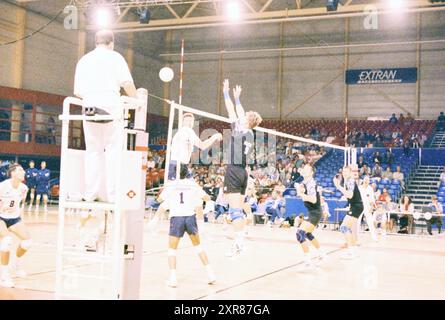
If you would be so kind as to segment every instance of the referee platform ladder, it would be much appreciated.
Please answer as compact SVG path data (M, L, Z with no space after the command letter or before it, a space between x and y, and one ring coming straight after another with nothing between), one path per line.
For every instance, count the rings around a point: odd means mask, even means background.
M81 114L70 114L71 105L82 106L82 100L72 97L65 98L63 105L63 113L59 118L62 122L62 133L60 179L60 193L59 206L55 294L57 299L139 299L139 293L143 240L143 226L145 195L146 158L148 147L148 136L146 132L147 90L141 88L137 90L137 98L121 97L122 113L118 115L100 115L88 116ZM117 121L120 132L119 139L115 143L119 144L121 151L114 161L116 198L114 202L88 202L81 200L85 190L84 176L85 168L85 151L68 148L70 121L92 121L107 120ZM76 229L79 220L79 216L72 217L72 211L79 213L97 213L97 219L106 218L102 222L101 246L93 252L89 252L80 244L79 233ZM102 188L104 195L99 195L99 199L105 199L106 191L104 182Z

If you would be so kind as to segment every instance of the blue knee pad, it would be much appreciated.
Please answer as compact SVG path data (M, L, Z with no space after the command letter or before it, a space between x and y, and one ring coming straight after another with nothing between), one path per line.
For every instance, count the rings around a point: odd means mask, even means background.
M348 233L352 233L351 229L349 227L345 226L341 226L339 230L341 230L339 231L345 234Z
M314 240L315 238L312 233L306 233L306 238L310 241Z
M243 209L239 208L230 208L229 210L229 214L232 221L234 221L238 219L243 219L244 217Z
M297 241L300 243L301 243L305 242L306 234L306 232L304 230L300 229L299 228L296 232Z

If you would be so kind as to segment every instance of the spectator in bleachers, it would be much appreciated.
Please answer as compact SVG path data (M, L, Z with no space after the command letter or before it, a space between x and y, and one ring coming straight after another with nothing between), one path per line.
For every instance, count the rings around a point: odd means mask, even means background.
M281 198L286 188L282 182L281 181L277 181L279 182L274 186L274 190L278 192L278 193Z
M414 139L413 141L412 139L412 148L418 148L416 149L420 148L420 145L418 139Z
M414 123L414 118L412 114L410 113L408 113L406 118L405 119L404 124L406 125L404 126L409 126Z
M374 146L377 147L384 147L384 143L383 138L378 132L375 136L375 141Z
M373 154L372 161L373 163L377 162L382 163L382 158L379 151L377 151Z
M285 166L281 163L279 163L278 166L279 181L283 183L284 185L286 182L286 170Z
M359 173L360 173L360 177L363 178L364 176L371 175L371 171L367 165L365 163L360 170Z
M393 179L395 180L399 180L401 184L402 189L405 189L404 179L404 175L402 171L401 173L401 167L397 165L396 172L393 173Z
M374 167L373 167L371 176L373 179L377 179L379 182L382 177L382 169L378 161L376 161Z
M437 130L441 131L445 130L445 117L444 112L440 112L440 114L437 119L437 124L436 126Z
M403 145L403 151L405 156L409 156L411 152L410 145L409 141L406 141Z
M425 131L422 130L420 136L419 141L420 147L423 147L428 138L425 132Z
M292 185L298 181L301 176L296 167L295 166L292 170L291 181Z
M394 147L401 148L399 147L403 147L404 143L403 144L403 139L401 138L396 138L393 143Z
M386 142L390 142L392 139L393 141L391 131L387 128L386 128L383 134L383 141Z
M394 161L394 155L392 154L392 150L390 149L388 149L385 154L383 158L383 163L391 165Z
M284 221L282 211L281 213L282 203L282 199L279 195L277 191L273 191L271 196L266 200L266 213L270 216L269 223L270 227L273 223L280 224Z
M388 192L386 188L383 188L381 193L378 199L378 202L381 203L386 212L391 211L391 196ZM392 233L395 224L398 222L398 215L395 213L390 213L390 218L388 222L388 228Z
M363 156L360 156L358 162L357 167L358 165L359 170L360 169L365 165L367 165L364 160Z
M445 184L445 168L444 166L443 171L440 175L439 180L439 184Z
M401 200L400 207L400 211L402 214L400 218L399 217L400 228L398 232L399 233L407 234L410 233L413 225L413 220L414 206L412 202L412 200L408 195L404 195Z
M432 226L434 223L438 227L438 231L439 235L441 233L442 221L442 217L440 216L432 216L431 219L426 221L427 223L427 230L430 235L434 235L432 233ZM433 195L431 201L431 203L427 206L431 208L432 208L432 213L435 214L443 214L443 209L442 205L438 202L437 197L438 196Z
M386 170L382 173L382 179L387 179L391 180L393 179L393 175L391 171L391 168L388 166Z
M399 121L398 120L396 116L395 113L393 113L389 120L389 121L391 124L395 124Z
M399 133L396 129L395 132L394 130L391 136L393 141L394 140L395 140L399 138Z
M156 164L155 163L155 162L152 157L151 157L147 159L147 169L150 170L154 169Z
M400 115L398 121L401 126L404 126L405 118L403 115L403 113L400 113Z

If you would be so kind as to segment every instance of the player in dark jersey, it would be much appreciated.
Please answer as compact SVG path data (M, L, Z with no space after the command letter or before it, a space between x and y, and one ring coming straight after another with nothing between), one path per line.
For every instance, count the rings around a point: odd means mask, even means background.
M35 167L35 163L32 159L29 163L29 167L30 168L26 169L25 176L26 184L29 190L30 194L30 200L29 204L28 211L32 211L32 206L34 201L37 184L38 172L40 171Z
M252 157L254 149L254 135L252 129L258 126L262 121L261 116L256 112L251 111L245 112L240 102L241 86L237 85L233 91L236 106L234 106L230 97L229 79L226 79L223 84L223 90L226 106L231 124L232 134L230 144L230 159L225 176L224 185L224 193L230 207L229 212L235 232L235 242L227 256L232 256L242 251L244 239L245 216L243 212L244 200L248 182L248 173L246 167Z
M298 196L300 196L304 202L304 204L308 211L308 221L303 221L299 227L297 228L296 235L298 242L300 243L304 253L304 267L312 267L309 251L308 239L317 251L320 260L324 260L326 257L325 253L320 250L320 245L318 241L312 233L322 217L322 211L320 199L320 191L314 178L314 167L310 164L305 164L299 171L303 178L303 182L295 184Z
M345 217L339 230L344 234L348 250L346 254L342 255L342 259L351 259L356 257L356 240L352 232L353 227L358 223L358 219L364 210L362 198L359 188L358 179L358 169L357 165L351 165L353 166L343 168L344 186L341 186L339 177L334 177L334 184L339 191L347 198L350 207L349 211Z

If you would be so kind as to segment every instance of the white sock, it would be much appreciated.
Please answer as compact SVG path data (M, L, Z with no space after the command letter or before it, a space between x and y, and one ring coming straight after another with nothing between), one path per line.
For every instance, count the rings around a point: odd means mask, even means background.
M176 269L171 269L170 272L170 279L175 279L176 281Z
M353 255L355 250L354 251L354 246L348 246L348 253L352 255Z
M303 259L306 264L310 264L311 262L311 258L309 252L308 253L304 253L304 255Z

